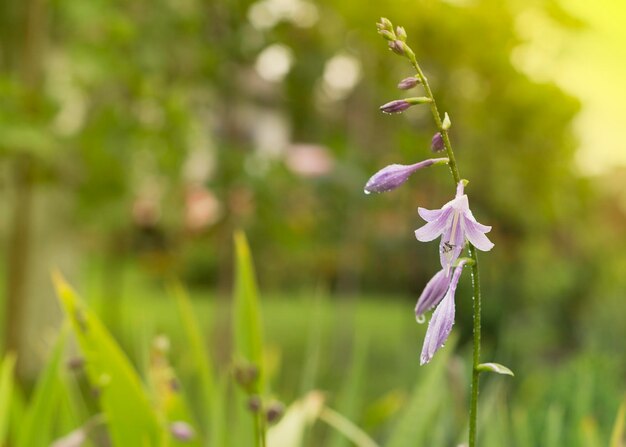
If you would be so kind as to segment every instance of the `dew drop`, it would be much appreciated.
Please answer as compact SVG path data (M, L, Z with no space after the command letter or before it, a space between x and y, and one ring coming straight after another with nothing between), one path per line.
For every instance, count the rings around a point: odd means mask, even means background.
M371 191L370 191L366 189L364 189L364 193L367 195L371 194Z
M416 318L417 323L422 324L425 322L425 318L423 314L419 314L421 315L417 315Z

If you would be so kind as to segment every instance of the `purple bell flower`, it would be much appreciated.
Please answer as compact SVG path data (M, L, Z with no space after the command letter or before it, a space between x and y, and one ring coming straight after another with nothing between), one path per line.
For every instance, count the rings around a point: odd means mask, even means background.
M426 285L416 304L415 311L416 319L419 324L425 322L424 313L436 306L441 301L449 287L451 278L445 274L445 270L443 269L436 273Z
M458 258L467 240L475 247L482 251L490 251L494 245L484 234L492 230L490 226L486 226L477 222L469 208L468 199L464 192L464 182L458 182L456 197L438 210L430 210L419 207L418 212L423 219L427 221L425 225L415 231L415 235L418 240L424 242L432 241L441 235L440 250L440 261L447 277L450 269Z
M461 260L455 269L444 296L439 303L432 316L427 330L420 358L420 364L423 365L429 362L437 351L444 345L451 331L455 318L455 293L461 273L466 262L465 260ZM445 275L441 275L443 270L435 275L429 284L437 278L436 282L440 288L443 284L448 282Z

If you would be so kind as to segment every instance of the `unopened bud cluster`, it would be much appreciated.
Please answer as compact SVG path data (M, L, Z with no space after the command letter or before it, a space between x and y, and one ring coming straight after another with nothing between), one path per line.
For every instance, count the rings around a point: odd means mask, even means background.
M283 404L281 402L274 400L268 403L264 403L260 396L256 395L253 395L248 398L247 407L249 411L255 414L262 414L266 422L270 425L277 423L282 418L285 409Z
M235 365L234 372L234 377L237 384L245 391L248 396L246 407L251 413L262 416L267 424L271 425L278 422L282 417L284 413L284 406L281 402L274 400L265 403L262 396L258 394L260 387L259 388L260 373L259 369L255 364L241 362Z
M406 31L403 27L399 26L394 29L393 25L387 18L381 18L377 25L378 32L388 43L390 50L399 55L407 57L410 60L414 60L415 56L412 50L406 43L407 35ZM432 102L432 98L425 97L413 97L393 100L381 106L380 109L383 113L392 114L401 113L414 105L423 104ZM409 90L416 87L422 83L421 75L407 77L401 80L396 87L401 90Z
M389 49L395 53L402 56L406 56L412 51L406 44L407 34L404 28L399 26L394 30L393 24L387 18L381 18L377 25L378 32L388 43Z

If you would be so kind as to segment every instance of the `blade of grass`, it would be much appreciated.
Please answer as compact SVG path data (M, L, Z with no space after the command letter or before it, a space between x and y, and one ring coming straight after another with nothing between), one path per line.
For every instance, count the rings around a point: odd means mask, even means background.
M179 282L174 282L169 285L169 294L174 297L182 324L185 337L195 369L199 373L199 377L204 407L208 416L207 437L207 445L212 446L223 445L224 436L223 411L220 391L215 380L214 368L204 343L201 329L191 302L183 286Z
M343 436L351 441L356 447L378 447L378 445L364 432L362 430L343 415L329 408L325 407L320 414L319 418L334 428L337 432L342 433Z
M6 445L6 437L10 414L11 399L13 392L14 371L16 360L15 354L9 353L4 358L0 367L0 445Z
M262 323L254 267L247 240L244 233L238 231L234 233L235 256L235 277L233 323L235 347L235 368L248 369L242 375L251 378L244 386L248 395L257 394L263 396L266 390L266 380L263 361L263 346ZM264 419L261 413L252 414L256 443L260 447L265 447L265 426ZM238 420L240 424L244 424L241 412L246 407L246 401L241 396L236 400L239 404L236 412L239 416ZM256 368L257 374L251 374L252 368ZM239 396L243 395L239 391Z
M625 397L618 411L614 425L612 431L610 443L610 447L624 447L625 443L624 437L626 421L626 397Z
M236 355L241 359L254 364L259 370L259 376L257 392L262 393L264 389L264 383L262 359L262 351L263 341L261 315L258 299L256 278L252 259L246 236L241 232L236 232L234 236L235 250L235 279L233 323Z
M307 309L307 313L311 315L308 322L309 323L305 360L300 382L300 396L314 389L318 372L323 335L323 313L326 294L319 290L314 294L312 301L308 304L312 309Z
M365 371L367 355L367 349L368 343L365 335L359 334L355 339L351 367L348 373L338 400L335 406L341 415L351 420L355 420L359 416L358 411L361 406L362 387L365 381ZM349 444L344 432L336 432L329 444L332 447L347 447Z
M105 414L109 431L113 444L118 447L131 446L161 446L164 434L141 381L137 373L124 353L98 318L84 304L59 273L54 273L53 280L60 302L69 320L82 352L86 360L87 375L91 385L100 390L100 404Z
M68 332L65 326L57 338L53 347L50 358L38 380L31 400L20 423L20 430L17 439L17 447L46 447L52 437L51 429L56 416L62 385L59 375L59 369Z
M9 421L8 434L7 438L11 440L15 443L17 442L17 438L21 430L22 422L25 417L27 405L26 404L26 398L22 389L14 382L9 410Z
M415 385L407 407L391 433L387 447L404 447L408 445L422 445L429 421L433 417L441 403L441 397L439 392L440 384L444 377L444 371L449 355L454 349L455 339L450 339L447 343L446 349L441 350L432 362L426 367L421 370L425 373L419 379Z
M557 447L561 445L560 440L562 439L563 421L563 409L555 403L549 407L546 419L546 427L544 445L547 447Z

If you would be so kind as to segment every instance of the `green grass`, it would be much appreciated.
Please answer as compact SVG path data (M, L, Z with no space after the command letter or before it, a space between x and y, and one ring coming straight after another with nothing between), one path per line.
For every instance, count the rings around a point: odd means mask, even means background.
M86 286L93 298L83 300L58 279L59 292L87 366L85 373L70 372L63 366L64 336L60 336L33 392L25 398L12 381L13 358L6 357L0 367L0 435L18 445L45 445L77 429L92 436L93 446L99 445L95 433L108 430L116 447L131 442L145 446L192 445L233 447L254 444L254 420L246 409L246 396L237 390L232 373L237 361L261 362L266 385L251 390L262 395L266 403L279 399L289 408L283 422L271 430L272 447L310 447L322 445L336 447L385 445L391 447L422 445L447 447L460 445L466 437L469 384L469 349L458 342L463 327L456 327L453 338L431 364L419 368L419 355L426 325L416 325L408 297L332 297L317 291L258 298L251 269L241 280L237 307L230 297L205 290L191 290L188 295L182 287L130 274L116 313L106 308L111 302ZM479 440L481 447L522 447L564 445L575 447L624 447L624 401L623 358L589 348L550 359L539 356L508 364L516 372L515 378L484 374L479 415ZM169 423L184 419L197 431L194 443L181 443L169 435ZM298 428L286 442L285 423ZM496 360L488 345L482 359ZM101 315L119 315L104 326ZM164 348L162 335L169 339L170 349ZM239 266L239 271L246 271L249 259ZM232 321L240 322L235 337Z

